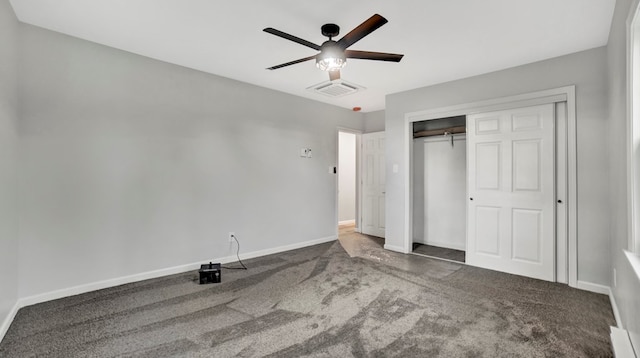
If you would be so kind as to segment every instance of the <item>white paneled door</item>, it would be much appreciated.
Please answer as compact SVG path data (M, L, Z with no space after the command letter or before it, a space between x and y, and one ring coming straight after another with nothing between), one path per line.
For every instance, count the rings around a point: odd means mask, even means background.
M554 108L552 104L467 116L468 213L466 262L471 265L555 282L555 231L554 118Z
M385 233L385 139L384 132L376 132L362 135L362 173L362 233L379 237L384 237Z

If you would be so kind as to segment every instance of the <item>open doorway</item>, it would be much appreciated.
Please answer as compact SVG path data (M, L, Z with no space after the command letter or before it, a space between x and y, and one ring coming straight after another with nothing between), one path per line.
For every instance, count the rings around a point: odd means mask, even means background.
M338 135L338 208L338 234L341 235L359 231L358 222L359 215L358 200L358 150L359 134L354 132L339 130Z
M346 129L338 129L338 136L336 212L337 234L340 244L350 257L373 257L371 253L384 248L384 132L362 133Z

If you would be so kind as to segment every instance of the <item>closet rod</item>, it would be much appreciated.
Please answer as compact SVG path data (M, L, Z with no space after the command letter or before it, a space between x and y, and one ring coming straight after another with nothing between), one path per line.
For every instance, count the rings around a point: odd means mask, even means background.
M417 138L433 136L444 135L445 133L450 134L466 133L466 126L457 126L453 127L438 129L420 131L413 133L413 138Z

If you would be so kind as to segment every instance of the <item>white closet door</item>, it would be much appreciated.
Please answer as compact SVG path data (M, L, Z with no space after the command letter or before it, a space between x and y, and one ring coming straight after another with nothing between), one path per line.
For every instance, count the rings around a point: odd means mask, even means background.
M554 108L552 104L467 116L468 180L468 214L466 262L471 265L551 281L555 281L555 269L554 144Z
M362 233L379 237L385 237L385 139L384 132L362 134L362 152L363 164L362 187Z

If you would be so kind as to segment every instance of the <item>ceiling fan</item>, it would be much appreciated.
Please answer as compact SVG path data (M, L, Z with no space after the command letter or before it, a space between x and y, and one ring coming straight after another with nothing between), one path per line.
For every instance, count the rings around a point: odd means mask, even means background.
M383 25L389 21L379 14L375 14L337 41L335 41L331 38L338 36L340 28L335 24L326 24L321 27L321 31L323 36L329 37L329 40L324 42L321 46L300 38L269 27L264 29L263 31L320 51L318 54L267 68L273 70L314 59L316 60L316 66L320 69L329 72L330 81L336 80L340 78L340 69L346 65L346 58L398 62L402 59L404 55L398 54L363 51L351 50L346 49Z

